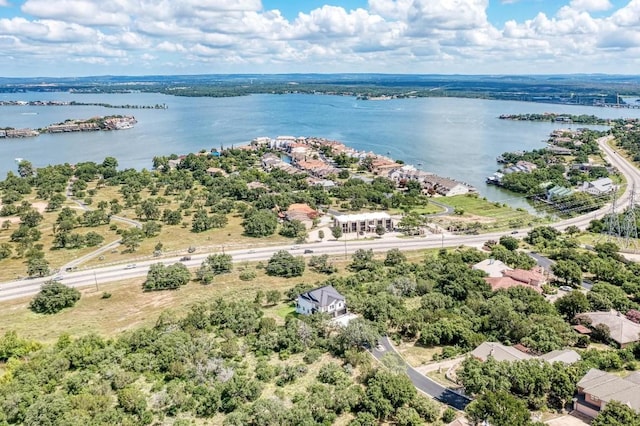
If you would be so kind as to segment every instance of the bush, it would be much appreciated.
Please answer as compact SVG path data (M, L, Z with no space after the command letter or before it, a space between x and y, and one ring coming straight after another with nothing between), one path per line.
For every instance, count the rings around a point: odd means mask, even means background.
M74 306L74 305L80 298L80 292L76 289L57 282L50 281L43 284L40 291L30 303L29 308L36 313L49 314L53 314L58 312L65 308Z
M239 278L243 281L250 281L256 278L257 276L256 272L255 271L250 269L246 269L240 273Z

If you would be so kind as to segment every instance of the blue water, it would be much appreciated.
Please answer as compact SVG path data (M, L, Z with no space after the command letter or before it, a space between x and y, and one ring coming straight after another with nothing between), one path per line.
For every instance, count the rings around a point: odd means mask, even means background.
M316 95L258 95L229 98L192 98L143 93L115 94L28 93L24 94L0 94L2 100L74 100L80 102L144 105L168 104L167 110L120 109L80 106L42 107L18 106L0 106L0 126L38 128L70 118L88 118L94 116L114 114L130 114L136 116L138 123L133 129L112 132L42 135L36 138L0 140L0 177L10 170L16 170L15 157L25 158L38 166L67 162L100 161L106 156L116 156L121 167L150 168L153 156L186 153L200 150L246 143L255 137L284 135L325 137L341 141L355 148L391 156L429 171L470 183L491 200L504 201L514 204L513 195L485 184L483 179L498 169L495 157L505 151L534 149L544 147L549 133L562 125L554 123L517 122L497 119L500 114L553 112L575 114L593 114L605 118L638 117L640 110L541 104L520 102L449 98L425 98L382 101L359 101L351 97Z

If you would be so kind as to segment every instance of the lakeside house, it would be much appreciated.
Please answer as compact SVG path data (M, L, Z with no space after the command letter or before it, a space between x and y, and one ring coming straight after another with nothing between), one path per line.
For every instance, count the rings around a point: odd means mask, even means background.
M591 368L582 378L577 385L577 395L574 399L574 410L591 418L595 418L599 412L603 410L608 402L612 401L616 401L628 406L637 413L640 413L640 372L633 372L625 377L622 377L593 368Z
M310 315L316 313L326 313L333 317L336 317L347 313L347 307L345 297L338 292L334 287L329 285L314 289L298 295L296 306L296 313L304 315Z

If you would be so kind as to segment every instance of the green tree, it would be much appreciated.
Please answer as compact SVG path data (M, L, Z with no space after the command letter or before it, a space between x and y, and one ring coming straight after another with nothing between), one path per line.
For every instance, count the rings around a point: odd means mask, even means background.
M8 258L12 255L13 252L12 247L9 243L5 242L1 243L0 244L0 260L2 260Z
M499 243L510 251L513 251L517 249L519 245L519 241L515 238L510 236L503 236L499 238Z
M295 238L306 237L307 233L305 225L301 221L297 220L292 220L284 223L282 227L279 232L279 234L285 237L290 238Z
M280 291L276 290L268 290L266 293L266 300L267 304L272 305L274 305L278 303L281 298L281 294Z
M352 256L352 261L348 268L353 271L367 270L371 270L375 268L376 264L374 258L373 249L364 250L366 249L357 249Z
M40 257L30 257L27 262L27 272L28 276L33 277L37 276L42 277L50 274L49 262L45 259Z
M608 401L606 406L591 423L592 426L640 426L640 416L631 408L625 404L615 401Z
M329 261L329 256L326 254L316 256L312 256L309 260L308 264L311 269L317 272L327 274L331 274L336 272L337 268Z
M191 277L189 270L183 263L176 263L172 265L166 266L161 263L151 264L146 280L143 285L143 291L151 291L171 289L177 289L182 286L187 284Z
M552 270L555 275L560 279L564 281L568 285L572 285L579 286L582 281L582 272L580 266L576 262L569 260L559 260L554 264L552 266Z
M493 426L527 426L531 425L530 414L524 402L505 391L498 391L496 392L488 392L479 396L476 400L470 403L465 410L470 420L475 424L486 421Z
M270 258L266 267L266 273L269 275L289 278L290 277L300 276L304 273L305 267L305 262L303 256L295 257L285 250L281 250L277 252Z
M256 237L265 237L275 233L277 226L277 216L271 210L252 210L247 213L243 222L244 232L247 236Z
M387 251L384 263L385 266L396 266L405 262L407 259L400 249L395 248Z
M332 235L336 240L342 237L343 234L342 229L340 226L334 226L336 227L332 227L331 230Z
M80 298L80 293L77 289L69 287L61 283L50 281L43 284L39 293L31 301L29 306L31 310L37 313L48 314L53 314L58 312L65 308L72 307Z
M369 322L361 318L357 318L351 321L350 321L348 325L340 330L338 337L338 342L343 351L345 351L350 348L357 348L372 347L376 345L380 338L380 335L375 327Z
M35 170L31 162L26 160L21 160L18 164L18 173L22 178L26 178L31 177L35 174Z
M322 240L326 237L325 236L324 230L318 230L318 237L321 241Z
M232 272L233 267L232 256L227 254L214 254L208 256L202 263L196 274L196 278L206 284L211 283L216 275Z
M403 216L401 220L398 223L398 228L403 232L408 235L413 235L419 232L420 228L424 225L425 221L423 217L418 212L412 211Z
M568 320L572 320L575 316L577 314L589 311L590 307L590 304L585 294L579 291L573 291L557 299L554 304L559 313Z
M144 237L144 232L139 228L134 227L127 230L123 230L121 236L122 238L121 243L131 252L135 252L141 244Z

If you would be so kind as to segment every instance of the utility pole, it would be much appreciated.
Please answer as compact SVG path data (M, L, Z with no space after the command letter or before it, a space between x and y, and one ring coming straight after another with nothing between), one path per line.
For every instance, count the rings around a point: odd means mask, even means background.
M442 235L442 243L441 248L444 248L444 239L445 237L443 232Z
M344 238L345 237L344 241L345 243L345 260L347 260L347 237L345 232Z
M94 271L94 279L97 292L98 290L99 292L99 288L97 278L97 274L95 270Z

